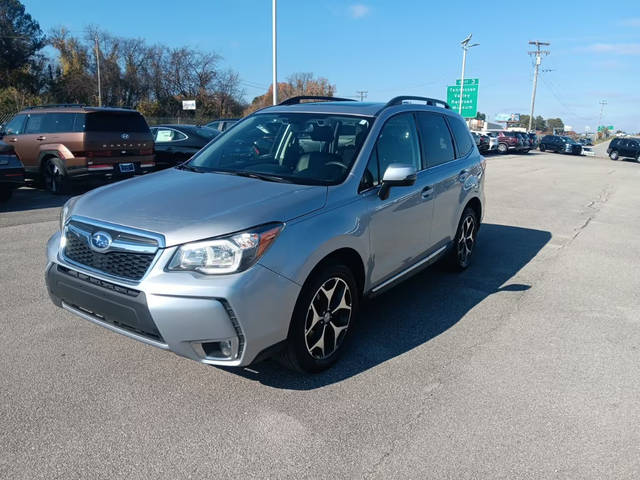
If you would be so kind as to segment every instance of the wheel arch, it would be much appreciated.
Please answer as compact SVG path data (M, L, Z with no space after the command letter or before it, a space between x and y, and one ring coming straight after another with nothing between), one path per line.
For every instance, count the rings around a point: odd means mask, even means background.
M355 249L348 247L344 247L333 251L322 258L313 268L309 273L305 281L305 286L309 281L319 270L328 265L337 264L342 264L348 267L353 274L356 281L359 292L362 295L364 291L365 283L365 267L361 256Z

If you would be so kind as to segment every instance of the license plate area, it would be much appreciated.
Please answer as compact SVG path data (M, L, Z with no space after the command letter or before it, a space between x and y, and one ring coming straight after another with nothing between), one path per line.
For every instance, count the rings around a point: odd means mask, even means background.
M133 163L120 163L119 165L119 169L121 173L131 173L135 171Z

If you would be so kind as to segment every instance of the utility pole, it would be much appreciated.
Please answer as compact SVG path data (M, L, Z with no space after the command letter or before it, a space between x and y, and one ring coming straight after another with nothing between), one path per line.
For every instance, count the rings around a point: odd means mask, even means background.
M98 106L100 107L102 106L101 91L101 87L100 64L100 53L99 48L98 35L96 34L94 38L95 40L95 49L97 69L98 96Z
M273 96L273 105L278 104L277 93L277 43L276 22L277 0L272 0L272 74Z
M602 123L603 113L605 105L607 105L607 101L606 100L602 100L598 103L600 103L601 107L599 119L596 131L596 140L597 138L597 133L598 129L602 127ZM605 134L605 133L603 129L602 131L603 139Z
M460 92L459 103L459 114L462 114L463 97L464 83L465 72L466 60L467 51L471 48L480 45L477 43L470 45L469 44L473 34L469 34L467 38L461 42L461 44L463 51L462 69L461 76Z
M367 97L368 91L356 91L356 92L360 97L360 101L362 102Z
M535 63L535 69L531 102L530 116L529 121L528 131L532 131L532 125L533 121L535 100L537 85L537 80L539 71L539 67L541 63L541 56L550 54L550 51L540 49L541 46L548 46L551 44L547 42L533 41L529 41L528 44L536 46L536 50L527 52L530 55L535 55L536 58Z

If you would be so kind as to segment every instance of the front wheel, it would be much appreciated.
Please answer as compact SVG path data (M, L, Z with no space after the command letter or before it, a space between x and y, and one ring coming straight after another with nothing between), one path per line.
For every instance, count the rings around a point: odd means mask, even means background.
M456 235L454 239L453 245L449 252L448 264L456 271L461 271L467 268L470 264L476 241L477 233L479 225L475 211L471 207L467 207L464 211L460 220Z
M615 150L611 152L609 156L610 156L610 159L615 161L619 159L619 155L617 151L616 152Z
M540 144L539 149L542 153L543 152L547 149L546 148L544 144Z
M70 189L70 181L68 176L60 159L56 158L51 158L45 161L43 176L45 188L52 193L57 194L66 194Z
M349 268L340 264L327 266L312 275L303 288L296 304L289 331L286 349L283 353L283 359L289 367L302 372L315 373L329 368L340 356L359 310L359 295L356 282Z

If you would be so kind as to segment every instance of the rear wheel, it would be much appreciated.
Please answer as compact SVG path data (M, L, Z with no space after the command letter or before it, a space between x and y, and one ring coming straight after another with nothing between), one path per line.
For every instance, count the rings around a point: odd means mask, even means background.
M609 156L610 156L610 159L615 161L619 159L619 153L615 150L611 152Z
M547 149L546 148L544 144L540 144L539 148L541 152L543 152Z
M283 353L283 359L288 366L299 371L313 373L327 369L339 358L359 310L359 295L356 282L350 269L343 265L328 265L317 272L305 283L297 302L290 326L286 349Z
M508 152L508 146L506 145L507 144L501 143L498 145L498 149L499 153L504 154Z
M478 221L475 211L471 207L467 207L464 211L460 220L457 232L452 247L449 252L448 257L448 263L454 270L461 271L467 268L470 264L472 255L475 247L478 228Z
M70 189L70 181L68 176L60 159L53 157L46 160L44 164L43 171L44 183L45 189L55 194L66 194Z

